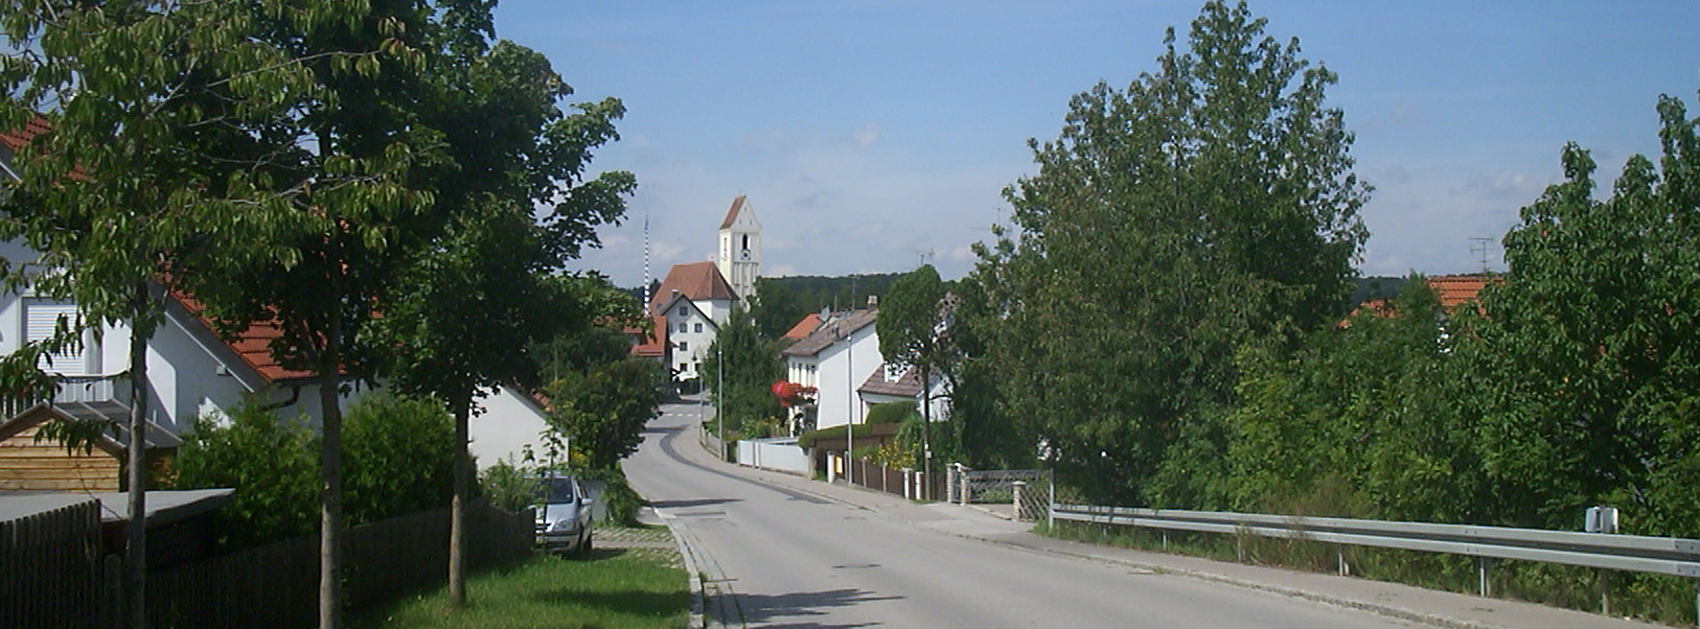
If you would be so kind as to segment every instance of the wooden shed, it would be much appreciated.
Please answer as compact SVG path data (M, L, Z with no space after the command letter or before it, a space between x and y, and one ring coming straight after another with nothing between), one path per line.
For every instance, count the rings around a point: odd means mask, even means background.
M123 490L123 463L126 459L128 432L121 429L128 416L128 406L113 402L79 403L37 403L0 424L0 491L113 492ZM54 419L77 421L101 420L111 422L112 426L91 449L69 448L60 443L47 440L37 441L36 436L42 425ZM146 445L151 467L173 454L182 441L168 431L149 422Z

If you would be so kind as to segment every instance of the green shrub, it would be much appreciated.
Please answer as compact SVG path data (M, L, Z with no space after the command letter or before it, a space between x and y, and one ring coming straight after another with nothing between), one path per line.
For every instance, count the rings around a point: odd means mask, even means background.
M431 399L379 394L361 397L345 412L344 437L344 507L349 526L448 505L452 496L454 445L454 432L452 420L442 405Z
M318 520L318 441L300 419L281 423L274 412L264 410L258 403L248 402L231 412L228 423L220 424L210 417L196 418L173 462L175 476L169 485L175 489L235 488L232 502L214 512L221 547L238 548L312 533Z
M798 437L798 445L805 450L813 448L816 442L823 440L829 441L846 439L846 424L809 431L804 433ZM855 424L855 437L871 436L872 430L868 424Z
M498 462L482 472L479 480L481 495L494 506L511 512L515 512L534 506L538 477L536 471L529 471L506 460Z
M871 424L896 423L902 422L911 417L919 417L917 406L913 401L898 401L871 405L866 415L864 423Z
M173 463L170 486L175 489L236 488L232 504L215 511L220 546L238 548L313 533L319 520L319 440L302 419L285 421L253 400L232 411L223 423L209 416L196 419ZM428 400L379 395L362 398L345 412L343 465L345 522L348 526L448 505L452 490L453 428L441 406Z
M571 472L583 480L597 480L605 483L605 488L598 498L603 502L608 521L623 526L637 525L636 514L643 501L629 485L622 471L616 467L611 469L577 470Z

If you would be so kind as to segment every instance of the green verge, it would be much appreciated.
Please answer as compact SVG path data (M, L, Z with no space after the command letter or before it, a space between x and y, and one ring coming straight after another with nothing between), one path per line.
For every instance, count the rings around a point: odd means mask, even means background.
M1032 531L1042 535L1097 544L1326 573L1337 572L1340 547L1322 542L1237 535L1171 531L1165 536L1160 530L1059 521L1053 530L1041 520ZM1349 546L1342 548L1351 576L1474 595L1478 585L1474 560L1466 556ZM1594 569L1536 562L1500 560L1489 573L1492 597L1531 602L1599 613L1598 573ZM1689 579L1659 575L1604 571L1611 593L1611 614L1616 617L1626 616L1674 625L1687 624L1693 617L1693 585Z
M630 629L675 628L687 625L690 596L686 572L673 564L676 553L637 549L597 549L584 559L543 554L513 566L472 576L468 582L468 608L461 610L449 609L445 591L441 589L359 614L352 625L358 629L420 628L447 627L474 629L579 628Z

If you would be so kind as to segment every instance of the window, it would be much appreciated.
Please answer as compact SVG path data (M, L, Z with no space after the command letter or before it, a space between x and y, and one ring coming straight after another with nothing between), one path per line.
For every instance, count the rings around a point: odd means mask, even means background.
M678 367L678 371L683 372L687 370L688 363L681 362Z
M703 324L699 322L695 324L695 333L703 333Z
M680 322L678 326L678 332L683 333L687 332L688 324L684 322Z
M681 305L678 309L678 316L687 316L688 314L686 306Z
M686 342L682 341L678 343L677 349L682 352L687 351L688 347Z

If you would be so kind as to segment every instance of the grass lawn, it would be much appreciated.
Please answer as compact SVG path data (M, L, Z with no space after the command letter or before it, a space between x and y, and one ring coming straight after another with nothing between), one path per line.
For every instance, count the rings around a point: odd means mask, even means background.
M362 629L429 627L482 628L678 628L688 624L689 588L686 572L677 565L677 553L670 550L639 548L635 549L597 549L586 559L541 554L526 562L509 568L474 575L469 578L469 607L455 612L446 605L446 589L404 599L388 606L370 610L354 620L353 626Z

